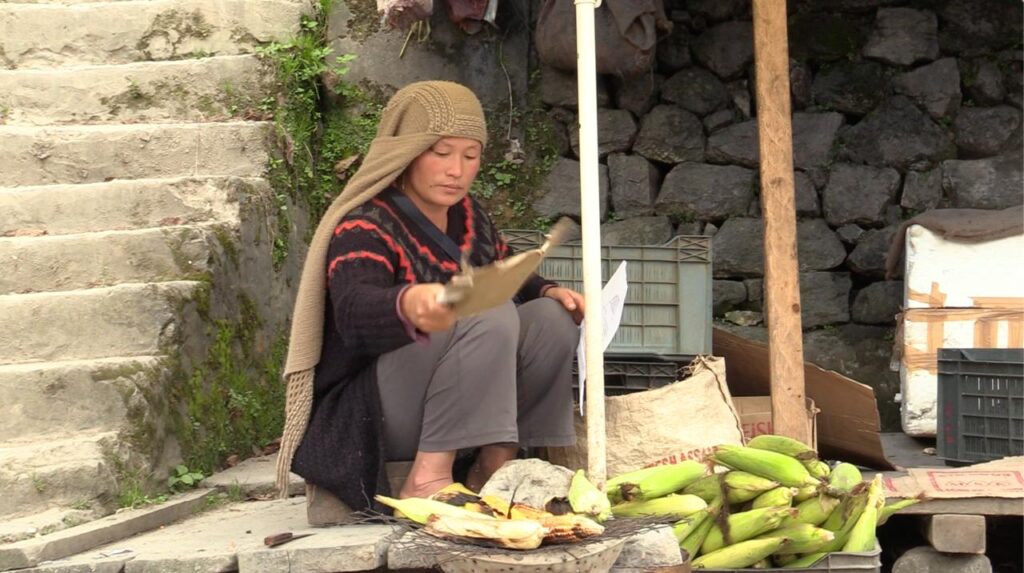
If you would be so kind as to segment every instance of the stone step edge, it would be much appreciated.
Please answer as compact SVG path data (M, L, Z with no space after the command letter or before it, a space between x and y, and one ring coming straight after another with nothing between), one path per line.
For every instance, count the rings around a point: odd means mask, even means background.
M100 366L128 361L148 362L156 364L167 358L161 355L140 355L138 356L120 356L84 359L78 359L55 361L47 361L12 363L0 363L0 374L9 373L21 373L54 368L83 368L87 369L96 366Z
M183 493L158 506L124 511L81 525L43 536L0 546L0 572L33 567L40 563L64 558L147 531L157 528L190 516L205 507L210 496L220 493L215 487Z
M108 181L77 183L58 183L38 185L0 186L0 194L14 194L38 192L63 188L70 190L78 190L87 191L91 188L100 188L108 186L122 186L126 187L151 185L158 186L190 181L207 182L224 182L234 179L252 183L262 183L268 181L266 177L254 176L222 175L191 175L187 176L158 178L115 179ZM162 126L170 124L151 124Z
M64 234L49 234L34 236L0 236L0 243L37 243L58 242L65 240L85 240L115 238L136 235L148 234L165 231L171 233L196 229L207 233L215 232L218 227L235 225L240 221L234 220L223 220L219 221L205 221L189 224L171 225L130 229L116 229L80 232ZM46 291L50 292L61 292L59 291Z
M112 64L85 64L55 67L20 67L12 69L0 69L0 79L4 76L81 74L97 70L121 70L126 73L133 68L149 70L159 67L173 68L178 67L185 67L191 63L201 62L205 64L214 64L219 61L229 60L262 59L258 55L251 53L237 54L211 55L198 58L191 58L172 60L157 60L132 62ZM138 0L120 0L124 2L132 2Z
M13 300L17 297L28 297L42 298L65 297L71 295L99 296L105 291L114 291L115 289L126 290L133 288L141 288L151 285L166 285L170 287L194 287L200 285L198 281L177 279L179 280L144 282L127 282L114 285L83 289L76 289L64 291L49 291L26 293L0 294L0 304L7 299ZM3 363L10 364L37 363L39 362L31 362ZM18 300L26 300L24 298Z
M62 132L68 133L83 132L143 132L147 131L177 129L200 130L208 126L217 129L222 129L226 127L252 128L256 127L269 128L274 125L274 121L262 121L231 120L233 121L203 122L140 123L124 124L71 124L35 126L31 125L0 125L0 137L7 135L40 135L40 132L58 134Z

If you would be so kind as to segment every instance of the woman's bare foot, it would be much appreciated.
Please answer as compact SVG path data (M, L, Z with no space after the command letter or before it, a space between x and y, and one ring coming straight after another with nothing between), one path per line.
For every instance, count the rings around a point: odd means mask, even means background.
M411 469L402 487L398 497L402 499L412 497L428 497L453 482L452 473L452 467L456 452L426 452L418 451Z
M468 473L465 485L474 492L479 492L493 474L507 462L516 458L519 451L519 444L491 444L482 447Z

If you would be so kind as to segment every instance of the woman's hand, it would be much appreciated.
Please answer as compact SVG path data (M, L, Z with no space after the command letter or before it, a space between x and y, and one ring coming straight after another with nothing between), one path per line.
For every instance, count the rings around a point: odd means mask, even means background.
M543 296L553 299L561 303L564 308L572 315L574 321L578 324L582 322L585 311L584 296L568 288L555 286L550 288L545 291Z
M403 293L400 304L403 313L406 319L419 330L427 333L438 332L450 329L456 321L456 315L450 306L438 302L438 296L444 289L444 285L437 283L425 283L411 286Z

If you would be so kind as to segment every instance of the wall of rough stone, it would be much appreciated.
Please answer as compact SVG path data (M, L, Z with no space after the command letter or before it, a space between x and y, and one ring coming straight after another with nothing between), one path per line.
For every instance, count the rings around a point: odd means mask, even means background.
M889 368L896 318L902 299L902 282L884 279L885 255L898 224L920 212L945 207L995 209L1022 203L1022 4L1015 0L791 0L789 30L798 242L806 358L876 387L885 428L898 430L898 410L893 401L899 386L898 375ZM725 326L762 340L763 258L750 0L664 0L674 30L658 44L655 68L640 78L600 77L599 122L604 242L624 244L659 243L677 234L714 235L714 314ZM560 156L534 207L541 216L579 215L575 75L544 68L538 88L560 135Z

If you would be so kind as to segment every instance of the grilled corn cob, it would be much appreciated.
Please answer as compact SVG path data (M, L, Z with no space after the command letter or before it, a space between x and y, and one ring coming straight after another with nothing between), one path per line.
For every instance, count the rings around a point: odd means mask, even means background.
M799 503L796 507L798 514L790 519L786 519L780 527L784 527L801 523L819 526L825 522L840 504L840 499L825 495L820 495Z
M492 509L494 514L499 517L508 517L510 508L509 502L495 495L485 495L480 497L480 502L486 505Z
M513 503L509 509L508 516L512 519L529 519L540 520L555 515L550 512L520 503Z
M721 473L703 477L683 489L683 493L696 495L708 502L722 495L723 489L726 493L728 503L732 504L750 501L765 492L779 486L778 482L763 478L744 471L730 471L725 473Z
M579 470L573 475L568 493L568 499L575 513L584 514L592 516L600 523L612 516L610 503L607 496L588 480L583 470Z
M712 528L701 547L701 553L705 555L728 545L754 538L759 535L777 528L785 517L795 513L794 509L783 507L768 507L729 515L725 522L725 529L716 523Z
M774 538L751 540L724 547L716 551L703 555L692 562L693 568L698 569L704 568L713 569L730 569L745 568L758 562L779 550L789 540L779 537Z
M398 499L377 495L375 500L398 511L410 520L420 524L426 524L430 515L438 515L490 519L494 519L486 515L474 512L436 500L424 498L414 498Z
M788 507L792 506L793 496L799 491L795 488L781 486L761 494L752 501L751 509L757 509L771 507Z
M883 506L879 511L877 525L880 526L887 522L892 515L907 507L911 506L920 502L923 498L919 496L919 497L900 500Z
M783 554L801 554L819 551L823 547L835 539L835 533L830 531L807 524L801 523L777 529L768 533L763 534L758 538L779 537L787 538L791 541L777 552Z
M619 504L612 507L613 514L617 517L638 517L647 516L680 519L707 508L707 503L699 497L686 494L670 494L660 498L644 501L636 501Z
M747 447L775 452L795 458L802 461L817 459L817 452L801 442L797 440L779 435L763 434L753 438L746 443Z
M491 519L450 515L435 515L428 518L424 531L435 536L443 538L459 537L470 538L488 542L504 548L525 550L539 547L546 535L546 528L540 523L532 520L510 519Z
M605 527L585 516L573 514L566 514L541 519L540 523L545 529L543 541L550 544L573 543L603 533Z
M606 487L609 499L613 504L625 501L639 501L655 499L681 490L690 484L704 476L707 470L705 465L692 460L686 460L677 464L654 466L626 473L608 480Z
M797 460L789 456L771 451L730 445L720 445L715 448L712 458L716 462L729 468L742 470L769 479L776 481L785 486L794 487L817 486L819 481L811 477L806 468Z

